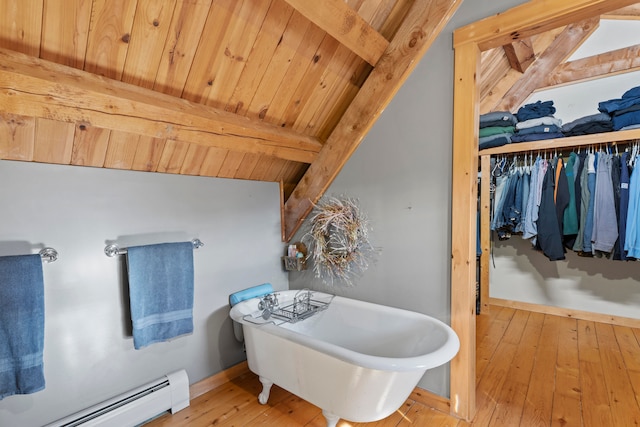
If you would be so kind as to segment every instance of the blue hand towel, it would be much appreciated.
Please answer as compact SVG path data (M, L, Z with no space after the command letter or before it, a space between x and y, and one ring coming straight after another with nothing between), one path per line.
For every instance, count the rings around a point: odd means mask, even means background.
M36 255L12 256L0 257L0 399L14 394L30 394L44 389L45 385L43 368L44 330L44 289L41 256Z
M268 294L273 293L273 286L269 283L265 283L260 285L259 285L240 291L234 293L229 296L229 301L231 308L238 303L251 298L260 297Z
M194 271L193 266L193 246L191 242L181 242L129 247L127 253L131 316L133 324L134 348L139 349L154 343L164 341L193 332Z

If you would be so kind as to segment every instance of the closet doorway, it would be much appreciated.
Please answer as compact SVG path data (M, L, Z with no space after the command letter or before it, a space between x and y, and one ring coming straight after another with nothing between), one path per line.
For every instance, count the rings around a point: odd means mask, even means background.
M458 355L451 363L450 396L452 413L470 421L475 414L476 384L476 320L475 316L476 292L476 231L478 151L478 124L481 96L482 69L486 70L492 48L517 50L532 37L570 25L582 25L585 32L602 15L632 5L637 1L607 0L566 0L562 1L533 1L461 28L454 32L455 65L454 76L454 105L452 199L452 230L451 299L451 323L461 339L461 347ZM536 84L536 79L528 78L522 84L520 95L525 92L531 93L535 88L526 85ZM538 61L538 76L547 72L542 61ZM527 61L525 55L520 58L521 66ZM559 61L565 58L554 58Z

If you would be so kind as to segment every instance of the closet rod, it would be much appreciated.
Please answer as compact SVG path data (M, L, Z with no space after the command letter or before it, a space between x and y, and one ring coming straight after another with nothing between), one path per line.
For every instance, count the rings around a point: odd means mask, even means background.
M50 263L56 261L58 257L58 252L54 249L50 247L46 247L39 251L39 255L40 255L42 260L46 263Z
M117 255L122 255L127 253L127 248L119 248L117 244L111 244L106 246L104 250L105 254L109 257L113 257ZM197 249L205 245L201 240L195 238L191 240L194 249Z

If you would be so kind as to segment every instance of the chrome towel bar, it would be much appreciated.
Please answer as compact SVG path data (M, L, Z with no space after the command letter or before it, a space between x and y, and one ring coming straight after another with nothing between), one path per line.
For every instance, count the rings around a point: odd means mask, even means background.
M122 255L127 253L127 248L121 248L116 244L111 244L106 246L104 250L105 254L109 257L113 257L117 255ZM193 245L194 249L197 249L205 245L201 240L195 238L190 241Z

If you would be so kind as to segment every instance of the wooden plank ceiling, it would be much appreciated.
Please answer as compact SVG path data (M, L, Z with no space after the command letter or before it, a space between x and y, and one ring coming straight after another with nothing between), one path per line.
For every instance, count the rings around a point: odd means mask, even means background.
M0 159L279 182L283 193L283 239L288 239L318 200L422 55L457 8L462 0L246 0L0 0L0 123Z

